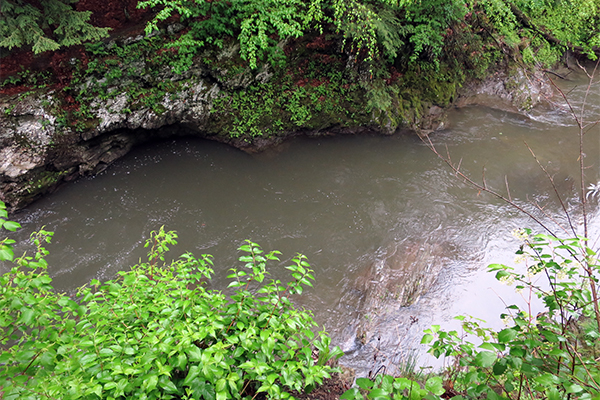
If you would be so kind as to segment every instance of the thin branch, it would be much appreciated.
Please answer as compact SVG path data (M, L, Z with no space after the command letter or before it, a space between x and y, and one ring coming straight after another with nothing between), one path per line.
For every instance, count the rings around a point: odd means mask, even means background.
M591 129L600 123L600 120L598 120L591 124L585 127L585 132L584 130L583 135L587 134Z
M579 139L579 157L580 179L580 200L582 208L582 213L584 233L584 237L588 238L588 221L586 205L585 188L585 168L583 158L584 153L583 149L584 123L583 124L585 106L594 77L600 63L600 58L595 65L591 75L578 63L578 64L584 71L589 78L589 82L586 90L581 109L580 119L573 109L568 99L550 77L549 79L551 83L561 94L568 105L574 118L577 122L579 129L578 137ZM600 331L600 310L598 302L598 294L596 288L596 281L593 269L585 259L582 265L589 280L597 327Z
M566 343L567 346L572 348L573 350L573 354L575 354L579 360L581 365L587 374L593 384L593 385L588 384L588 383L581 380L577 377L573 375L572 378L573 378L577 380L583 385L593 388L596 390L600 390L600 387L598 383L591 374L589 370L587 368L584 361L582 359L579 352L574 348L573 348L571 344L570 345L568 341Z
M582 125L580 122L579 118L576 113L571 104L568 100L567 97L563 91L556 84L550 77L549 80L551 84L561 95L561 96L566 102L571 112L571 113L575 120L579 128L581 129Z
M509 201L513 201L512 200L511 196L508 182L507 175L505 175L505 183L507 191L507 193Z
M482 179L483 187L486 188L487 188L487 185L485 177L485 166L483 166L482 169Z
M592 77L590 75L587 71L587 69L578 62L580 61L576 59L576 62L579 68L585 73L589 80L590 78L590 81Z
M573 224L569 213L555 184L553 177L549 174L547 170L541 163L527 142L524 142L527 148L538 165L543 171L550 182L557 198L559 201L568 221L568 224L575 238L577 235L576 230Z
M566 228L552 216L552 215L545 211L545 208L540 205L537 201L527 198L543 215L554 223L564 232L568 235L570 234L567 228Z
M459 176L478 190L488 193L497 198L505 202L529 217L551 235L555 236L552 230L537 217L530 212L526 210L515 202L508 199L508 198L497 192L472 180L469 176L459 170L452 162L449 158L446 158L439 153L429 137L422 139L424 142L430 149L435 154L455 172L455 174Z
M553 71L552 71L545 69L541 71L545 72L543 73L548 73L556 76L561 79L565 80L567 79L566 77L559 74Z

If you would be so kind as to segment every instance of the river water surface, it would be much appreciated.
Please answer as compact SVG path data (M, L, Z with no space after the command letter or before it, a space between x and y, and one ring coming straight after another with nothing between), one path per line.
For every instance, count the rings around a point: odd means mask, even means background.
M14 216L24 227L16 236L21 251L28 248L26 237L42 226L55 232L48 259L58 289L69 291L94 279L109 279L144 256L143 242L160 226L179 232L179 244L173 251L176 255L186 252L214 254L216 274L211 287L225 289L227 269L238 264L236 249L246 239L283 252L282 261L288 261L297 251L307 255L316 275L315 286L296 299L297 303L314 311L316 319L348 353L344 361L364 373L405 360L418 345L423 330L433 323L450 326L453 315L472 314L497 327L505 303L521 301L511 288L500 285L484 270L490 262L512 263L519 244L509 233L519 227L539 228L529 219L498 199L474 189L453 174L413 133L390 136L356 136L295 139L265 153L250 155L219 143L189 138L150 144L137 148L100 175L69 184ZM506 194L505 177L509 184L511 197L521 206L533 210L535 201L546 210L548 223L565 219L553 190L524 143L528 144L552 176L569 209L576 213L579 183L577 128L565 105L554 108L540 108L526 116L481 106L450 110L448 128L430 136L439 150L447 154L478 182L484 174L488 185ZM598 128L591 128L585 142L586 179L597 183L600 162ZM585 95L586 79L578 77L562 84L577 106ZM589 119L599 115L599 85L593 85L588 101ZM272 277L286 279L285 262L272 265ZM596 199L590 202L593 233L597 233ZM421 355L420 364L431 362Z

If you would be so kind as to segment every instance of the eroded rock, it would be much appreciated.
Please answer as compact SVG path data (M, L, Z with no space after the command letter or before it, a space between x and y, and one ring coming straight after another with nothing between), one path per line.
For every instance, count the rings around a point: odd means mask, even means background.
M377 328L382 321L393 317L400 309L409 307L432 288L441 270L446 263L453 246L441 238L430 238L417 240L409 239L401 243L391 243L379 249L374 260L362 268L349 280L345 294L341 299L340 303L353 310L354 320L344 334L342 349L346 353L353 352L374 339L378 334Z
M180 74L176 73L167 65L158 66L159 71L152 71L149 62L137 59L117 67L130 71L122 79L112 82L105 76L101 78L90 76L77 89L84 93L100 87L99 96L79 105L74 99L66 100L64 94L46 90L16 96L0 98L0 198L13 210L52 190L62 181L103 170L110 163L127 153L132 146L143 141L168 135L191 134L223 141L248 151L254 151L279 142L285 137L300 134L329 134L371 132L392 134L408 126L430 132L444 127L445 112L441 107L431 106L416 121L404 121L399 113L389 110L356 116L345 125L331 119L336 115L315 116L310 129L292 123L275 136L255 137L251 143L243 138L232 138L226 131L233 123L235 108L216 111L215 102L223 96L248 87L252 83L269 83L274 75L267 63L254 70L241 67L239 61L239 45L230 45L213 55L218 62L203 63L198 60L191 68ZM523 111L541 102L549 93L543 77L518 70L509 76L497 74L481 83L470 85L459 99L458 105L481 103L483 98L493 98L496 108L500 103ZM165 82L177 89L154 92L151 101L147 101L143 90L133 93L131 88L147 88L166 87ZM364 101L358 94L353 101ZM181 27L172 26L173 33ZM358 104L359 111L366 109ZM135 37L134 42L142 39Z
M460 107L470 105L480 105L512 112L526 112L538 105L547 103L553 95L553 89L547 76L542 71L531 72L521 68L517 68L509 71L498 71L481 81L468 83L461 91L455 106Z

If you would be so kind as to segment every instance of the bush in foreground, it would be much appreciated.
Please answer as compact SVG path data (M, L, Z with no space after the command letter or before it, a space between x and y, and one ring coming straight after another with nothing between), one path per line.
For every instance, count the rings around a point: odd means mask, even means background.
M405 399L415 400L464 399L513 400L527 399L570 400L600 400L600 313L596 288L600 266L597 253L589 247L587 240L581 237L564 239L545 234L533 235L529 229L515 231L522 242L515 261L526 263L525 268L516 269L502 264L492 264L488 268L503 283L516 284L516 288L528 302L525 308L510 304L501 316L507 328L496 330L483 327L480 320L461 316L456 318L462 321L462 331L445 331L437 324L426 330L422 342L430 346L429 351L436 357L446 357L453 362L437 376L431 377L423 385L410 379L379 375L372 381L364 378L356 381L359 387L348 390L341 398L351 400L365 399L376 400ZM534 311L533 297L539 298L545 308L542 312Z
M168 246L175 243L176 235L160 228L146 244L150 249L148 261L118 274L117 278L104 283L92 281L90 286L81 288L75 298L54 292L46 268L44 243L49 242L52 233L41 231L32 236L38 250L34 257L24 256L15 261L17 265L0 279L0 324L1 330L0 393L4 399L113 399L124 398L147 399L212 399L251 398L262 391L270 398L279 399L292 398L287 390L309 390L328 376L333 369L325 363L340 354L339 349L329 351L330 338L323 332L313 334L315 324L310 313L295 307L286 296L302 292L303 285L310 285L312 271L303 256L296 256L289 267L294 280L284 285L277 280L266 283L266 262L277 259L278 252L264 253L256 243L248 242L242 246L244 268L231 270L233 296L227 296L218 291L205 289L204 285L213 272L211 256L195 257L189 254L162 266Z

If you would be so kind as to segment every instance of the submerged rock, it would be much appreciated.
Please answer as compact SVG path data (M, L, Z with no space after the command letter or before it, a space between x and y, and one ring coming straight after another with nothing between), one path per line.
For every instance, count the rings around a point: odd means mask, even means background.
M403 364L407 356L404 352L401 344L405 335L418 321L411 311L421 297L430 293L435 287L441 273L458 251L457 246L435 233L426 237L415 239L410 238L400 242L393 242L381 247L374 256L374 260L366 264L347 280L345 293L340 300L341 309L351 310L347 326L336 338L344 353L343 363L357 370L357 376L366 376L380 368L389 368Z
M353 352L374 339L377 334L376 327L384 320L388 319L403 308L409 307L432 288L440 272L445 264L452 247L449 243L432 239L410 240L400 243L391 243L378 250L375 260L361 268L349 281L345 294L340 301L341 304L351 308L354 315L354 321L344 333L345 338L342 345L342 350L346 353Z

